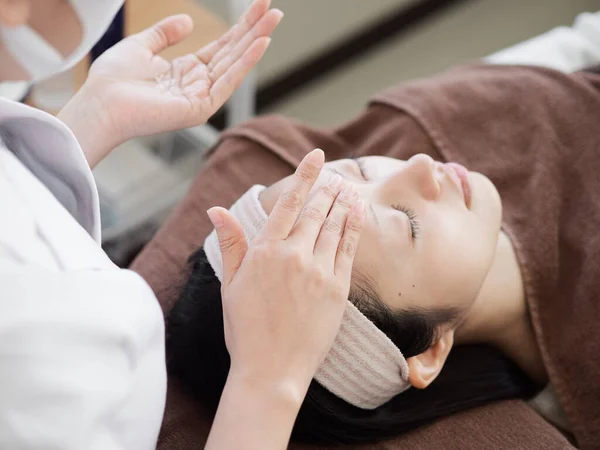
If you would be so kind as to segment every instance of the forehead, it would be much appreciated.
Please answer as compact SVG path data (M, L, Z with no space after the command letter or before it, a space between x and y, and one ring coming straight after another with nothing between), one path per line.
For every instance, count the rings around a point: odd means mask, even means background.
M405 161L393 158L383 156L371 155L366 156L355 156L326 162L324 168L332 170L342 168L351 169L357 166L357 162L369 165L369 167L376 169L384 169L382 168L394 169L404 164Z
M382 156L366 156L362 157L352 157L326 162L323 169L312 190L315 190L325 185L334 174L339 174L347 181L363 184L369 184L369 182L364 180L362 168L367 168L370 180L368 181L375 181L380 178L388 175L403 165L405 161Z
M383 175L400 167L405 161L383 156L370 155L361 157L350 157L326 162L313 188L313 190L325 184L336 172L346 178L353 178L353 181L357 181L360 175L360 171L357 160L366 165L374 175ZM288 182L292 179L293 175L289 175L268 187L269 190L281 193L285 188Z

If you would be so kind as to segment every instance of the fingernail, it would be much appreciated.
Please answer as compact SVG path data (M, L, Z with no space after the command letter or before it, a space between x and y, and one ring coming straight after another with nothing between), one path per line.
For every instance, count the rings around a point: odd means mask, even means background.
M220 228L223 224L223 219L222 215L220 211L214 208L210 208L212 209L207 210L207 214L212 223L215 228Z
M335 174L332 178L329 183L329 187L334 190L338 189L342 181L342 177L338 174Z
M359 200L354 207L356 212L359 216L363 216L364 215L366 211L366 207L364 202L363 200Z
M313 164L319 166L323 165L324 161L324 154L323 150L317 148L312 151L308 156L308 160Z
M356 195L357 197L357 193L355 189L353 184L347 184L344 188L342 192L342 196L344 199L349 201L353 200Z

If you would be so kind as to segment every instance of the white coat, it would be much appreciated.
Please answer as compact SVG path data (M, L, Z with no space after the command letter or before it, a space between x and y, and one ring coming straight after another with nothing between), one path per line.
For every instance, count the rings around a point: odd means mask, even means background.
M166 391L163 317L154 293L139 275L115 266L101 249L98 196L91 172L76 140L68 128L52 116L17 103L0 99L0 449L155 449L164 408Z

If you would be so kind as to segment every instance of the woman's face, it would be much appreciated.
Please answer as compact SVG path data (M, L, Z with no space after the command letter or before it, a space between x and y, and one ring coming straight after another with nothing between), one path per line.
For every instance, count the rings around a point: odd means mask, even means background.
M499 194L489 179L477 172L468 172L461 166L436 162L428 156L420 154L406 161L374 156L328 162L312 190L324 186L332 176L339 172L347 183L352 183L367 207L367 217L356 254L354 273L368 278L381 300L393 309L425 309L458 308L466 310L471 306L490 268L497 242L501 218L501 204ZM263 206L268 214L289 181L289 176L268 188L260 195Z

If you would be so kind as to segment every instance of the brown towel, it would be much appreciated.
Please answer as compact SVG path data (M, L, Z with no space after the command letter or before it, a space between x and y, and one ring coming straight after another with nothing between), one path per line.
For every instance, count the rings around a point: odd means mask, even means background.
M600 318L600 237L598 230L600 223L600 76L590 73L567 76L551 71L516 68L496 71L489 66L451 72L437 81L432 80L413 84L402 89L387 91L376 100L406 111L424 127L445 160L455 160L489 176L499 189L504 205L504 228L515 245L524 278L526 294L544 363L581 448L599 448L600 441L600 381L596 375L600 366L600 332L596 323Z
M456 161L488 175L500 190L504 206L504 228L516 247L526 286L526 293L545 364L581 448L597 448L600 441L600 381L596 375L600 338L595 322L600 318L596 297L600 289L600 239L595 232L600 222L600 76L591 73L568 76L548 70L522 67L472 66L390 89L375 98L370 107L356 119L332 131L313 128L279 117L260 118L225 133L208 167L180 209L134 265L157 291L166 311L170 308L186 256L201 244L210 227L203 211L217 199L226 207L254 183L268 184L286 175L308 150L318 147L325 148L330 160L354 154L379 154L405 159L421 151L443 161ZM565 448L569 446L552 427L543 428L531 415L518 424L512 420L524 411L522 402L502 402L521 405L468 428L460 419L478 414L474 411L448 418L404 436L394 442L372 448ZM170 425L197 429L198 412L179 391L171 389L161 448L173 448L164 443L174 439L185 449L186 435L178 435ZM186 442L199 445L202 433ZM464 440L457 436L469 431L473 434ZM479 410L497 412L498 405ZM181 407L188 403L187 415Z

